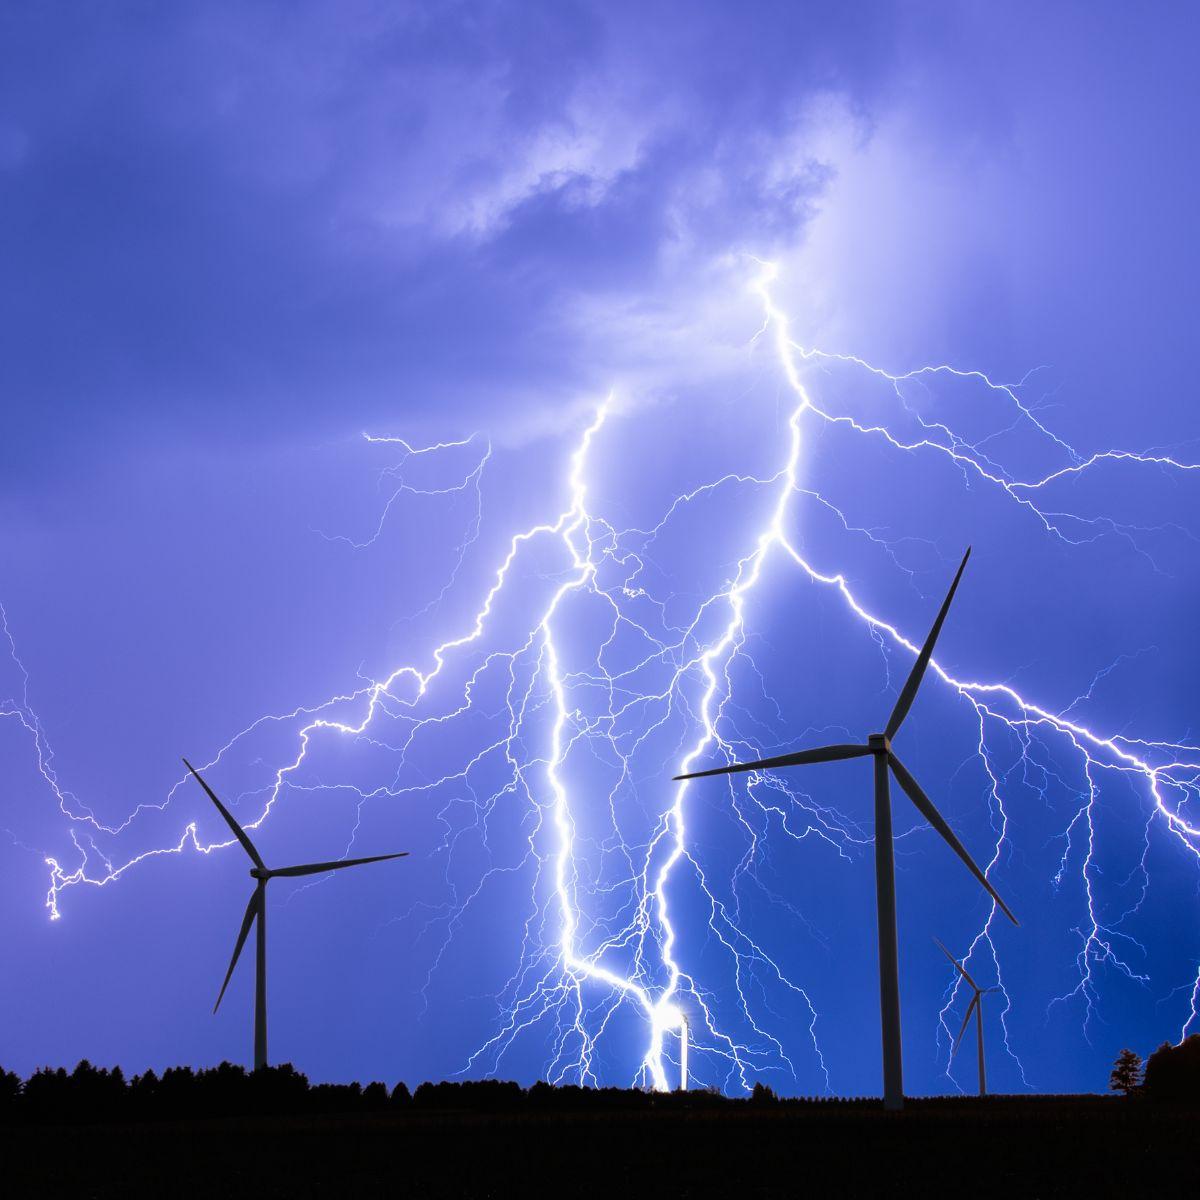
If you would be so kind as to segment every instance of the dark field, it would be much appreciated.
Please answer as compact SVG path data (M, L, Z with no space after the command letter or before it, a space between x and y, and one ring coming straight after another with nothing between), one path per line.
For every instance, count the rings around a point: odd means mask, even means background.
M887 1114L871 1104L795 1103L767 1106L614 1108L607 1111L484 1112L448 1109L287 1117L72 1124L18 1124L0 1128L6 1195L94 1197L579 1196L635 1197L646 1196L1009 1196L1019 1200L1064 1196L1200 1196L1200 1108L1157 1105L1145 1101L1082 1097L915 1101L901 1114Z

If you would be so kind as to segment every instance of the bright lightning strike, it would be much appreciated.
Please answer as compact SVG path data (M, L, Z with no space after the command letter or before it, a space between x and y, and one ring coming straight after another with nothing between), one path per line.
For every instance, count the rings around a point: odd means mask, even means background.
M1047 428L1016 386L944 365L894 375L854 356L828 354L799 344L773 295L776 267L762 263L753 287L764 318L754 341L767 340L790 397L774 470L723 474L673 498L651 528L620 528L595 503L594 452L620 419L613 396L596 406L571 454L559 513L513 534L467 627L413 663L324 701L260 719L231 738L200 769L217 771L266 729L293 731L295 752L273 770L251 829L261 826L288 789L308 789L304 769L326 739L348 739L391 760L388 781L369 788L344 783L359 805L387 801L437 805L450 903L425 910L425 931L437 941L427 989L463 923L500 876L517 875L530 884L513 971L496 995L496 1026L463 1069L495 1071L521 1037L550 1029L547 1078L599 1083L609 1034L633 1015L645 1040L634 1082L667 1089L680 1010L687 1009L693 1053L713 1083L745 1089L766 1069L798 1073L798 1054L830 1085L811 989L791 976L743 918L738 885L755 874L771 827L797 842L812 837L846 858L870 844L869 832L775 776L730 783L724 798L745 842L731 877L719 880L689 830L694 790L661 781L705 763L759 751L739 730L741 669L757 677L747 605L764 590L767 568L787 567L833 595L879 646L914 654L923 629L905 632L861 601L841 569L812 561L790 532L800 498L815 500L851 535L871 540L904 570L897 545L849 522L840 506L801 479L802 457L821 430L834 427L895 454L938 457L961 472L965 485L989 488L1043 533L1073 545L1115 535L1140 548L1138 526L1050 507L1053 487L1111 463L1190 474L1200 466L1164 455L1112 450L1083 455ZM995 840L986 870L998 869L1012 845L1009 795L1013 778L1054 775L1080 798L1066 830L1059 878L1076 869L1084 898L1073 991L1089 1021L1098 1002L1097 973L1106 968L1140 980L1126 949L1135 944L1097 900L1096 813L1104 779L1127 778L1149 799L1145 846L1157 825L1200 860L1200 830L1185 814L1200 794L1200 748L1088 728L1066 708L1027 698L1006 682L959 678L934 661L932 668L969 714L978 733L973 751L986 774ZM108 827L63 787L5 617L4 628L22 692L0 706L32 742L39 772L69 823L78 860L68 866L49 856L49 914L57 919L63 894L78 885L107 886L150 857L220 850L189 824L169 843L129 857L108 850L145 810L166 808L176 792ZM653 593L649 549L684 512L719 493L766 495L765 515L746 528L725 579L678 621L673 597ZM406 495L470 495L474 512L449 580L434 603L446 597L479 533L491 446L478 437L417 448L402 438L368 438L397 448L398 462L381 477L388 495L369 538L343 539L360 551L373 545ZM981 387L1063 463L1026 476L1006 468L987 436L970 437L915 411L906 388L936 379ZM894 419L867 418L822 399L812 379L833 364L887 385L899 406ZM1003 994L1004 1045L1020 1066L1006 1023L1012 1005L992 931L992 912L960 954L975 973L990 971ZM437 488L411 484L405 466L449 451L477 452L470 469ZM450 876L455 854L471 838L493 863L465 890ZM805 1035L799 1043L764 1000L765 981L794 1004ZM521 850L494 850L488 836L516 807ZM450 735L459 749L451 769L430 771L429 742ZM720 977L691 950L700 933L722 963ZM959 985L955 976L940 1017L948 1038ZM1200 974L1196 975L1183 1033L1197 1021ZM998 747L1007 738L1021 746L1018 762L1005 764ZM1052 742L1060 765L1051 769L1036 751Z

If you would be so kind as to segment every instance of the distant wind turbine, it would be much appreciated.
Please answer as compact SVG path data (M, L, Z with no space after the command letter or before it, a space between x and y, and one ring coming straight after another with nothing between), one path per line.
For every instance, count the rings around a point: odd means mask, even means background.
M688 1065L690 1030L689 1023L686 1015L681 1012L680 1017L680 1069L681 1075L680 1090L686 1092L689 1088Z
M937 616L891 714L884 733L870 735L866 744L838 744L677 776L681 780L827 762L869 756L874 757L875 853L885 1108L898 1109L903 1107L902 1058L892 816L889 789L889 769L921 814L946 841L1014 925L1019 923L922 789L895 754L890 745L911 708L970 554L968 548Z
M256 1070L267 1065L266 981L266 885L271 878L304 876L407 856L407 852L270 869L266 865L248 836L186 757L184 763L206 792L254 864L249 874L257 881L246 909L231 961L213 1011L218 1009L252 925L257 920L254 1039L254 1066Z
M966 1011L962 1025L951 1052L952 1061L962 1041L973 1012L976 1018L979 1094L984 1097L987 1093L982 1010L982 997L986 994L998 991L997 987L981 988L966 970L964 965L954 958L940 940L936 938L934 940L968 985L973 989L974 995Z
M689 1052L690 1028L686 1013L675 1005L668 1005L657 1012L656 1020L662 1031L679 1031L680 1079L679 1090L686 1092L689 1088L688 1057Z

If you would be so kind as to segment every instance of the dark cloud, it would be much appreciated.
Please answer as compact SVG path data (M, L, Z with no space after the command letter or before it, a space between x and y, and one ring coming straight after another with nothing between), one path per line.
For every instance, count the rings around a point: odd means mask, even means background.
M829 88L860 94L885 76L894 24L828 5L716 6L703 22L682 5L525 4L355 5L41 6L6 16L0 108L0 251L7 266L1 313L11 348L1 369L4 392L21 419L8 423L9 471L34 461L46 444L132 421L142 430L258 437L270 430L356 426L396 407L477 406L486 384L492 403L512 384L552 380L571 370L562 311L579 294L652 287L665 250L683 245L686 255L795 227L820 174L802 160L779 173L778 146L801 117L805 98Z

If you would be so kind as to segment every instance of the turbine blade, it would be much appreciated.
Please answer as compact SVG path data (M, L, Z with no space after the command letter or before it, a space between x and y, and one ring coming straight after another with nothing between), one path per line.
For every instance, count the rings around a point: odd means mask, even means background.
M890 717L884 735L890 740L899 730L914 700L971 552L968 547L935 621L923 645Z
M754 761L674 776L674 781L783 767L805 765L866 756L873 752L868 745L837 744Z
M948 959L952 962L963 977L976 991L980 990L976 983L966 970L964 965L954 958L943 944L935 936L934 940Z
M183 762L201 785L241 844L257 867L266 870L265 864L248 836L221 802L213 791L188 760L184 757Z
M1003 912L1016 925L1020 924L930 800L893 752L889 751L888 756L891 768L899 784L925 818L950 846L991 896Z
M214 1015L218 1010L252 925L259 913L259 901L263 889L256 887L248 903L238 937L228 969L213 1011Z
M343 868L394 859L407 856L409 852L397 853L346 860L340 860L281 868L270 872L271 876L295 877L327 872Z
M960 1045L978 1001L978 995L972 999L968 1007L959 1033L954 1044L951 1055L951 1061L952 1061Z

